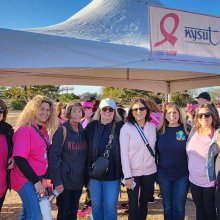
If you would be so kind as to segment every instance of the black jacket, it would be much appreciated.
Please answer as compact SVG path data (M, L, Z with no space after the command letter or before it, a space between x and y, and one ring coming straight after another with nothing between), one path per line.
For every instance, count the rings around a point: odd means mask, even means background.
M14 132L14 131L11 125L6 122L2 121L0 121L0 134L4 134L6 137L8 148L8 159L12 156L13 144L12 139ZM7 186L10 190L11 187L10 186L10 170L7 170Z
M86 139L88 147L88 153L87 158L88 170L96 159L98 155L98 149L99 143L104 126L107 126L109 135L110 135L113 123L113 122L109 124L105 125L103 124L98 120L94 120L87 125L86 130ZM114 138L112 142L112 147L111 151L113 152L116 166L116 179L118 179L122 177L121 157L120 156L120 145L119 138L120 130L123 124L122 120L121 122L116 122L116 126L114 134Z
M66 137L65 141L63 146L63 128L60 126L53 136L52 144L49 151L49 176L52 180L55 187L62 184L66 188L70 190L77 190L82 189L85 183L85 175L86 161L87 147L85 137L85 132L80 123L79 126L79 132L77 133L73 130L71 126L69 120L62 126L65 126L67 130Z

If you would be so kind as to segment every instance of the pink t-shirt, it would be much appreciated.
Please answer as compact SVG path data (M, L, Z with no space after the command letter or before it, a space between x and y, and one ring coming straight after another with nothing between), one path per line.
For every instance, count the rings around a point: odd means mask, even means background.
M0 153L1 157L0 162L0 197L1 197L6 193L7 189L7 184L6 179L7 169L8 153L8 147L7 143L6 136L2 134L0 134Z
M211 145L211 138L208 136L200 136L196 131L187 144L187 149L186 147L188 158L189 179L189 181L198 186L205 187L210 187L214 186L215 182L214 181L210 181L208 180L207 171L207 167L208 151Z
M48 164L47 161L47 147L41 136L31 127L29 126L21 126L15 133L13 139L14 147L13 152L13 156L19 156L25 158L29 163L32 168L38 176L43 176L46 172ZM28 181L27 179L23 174L18 167L19 166L15 166L12 170L11 175L11 182L12 188L16 191L20 190L21 187ZM48 140L48 135L46 129L42 127L41 131Z

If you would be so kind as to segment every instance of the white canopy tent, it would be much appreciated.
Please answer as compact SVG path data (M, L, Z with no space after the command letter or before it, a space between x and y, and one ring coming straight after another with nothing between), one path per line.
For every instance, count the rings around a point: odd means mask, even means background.
M149 47L149 41L146 0L93 0L88 6L63 23L47 27L20 31L14 30L0 29L0 85L12 86L13 85L33 85L54 84L59 85L63 84L96 85L122 87L140 89L157 92L169 93L199 87L220 85L220 66L212 64L175 62L165 61L154 61L150 60ZM153 1L154 4L161 4L157 1Z

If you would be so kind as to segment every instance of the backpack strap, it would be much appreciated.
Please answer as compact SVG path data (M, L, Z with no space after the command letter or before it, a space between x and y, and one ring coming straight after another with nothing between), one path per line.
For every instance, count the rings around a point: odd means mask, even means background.
M63 130L63 137L62 148L64 144L66 139L67 131L66 127L65 126L61 126Z

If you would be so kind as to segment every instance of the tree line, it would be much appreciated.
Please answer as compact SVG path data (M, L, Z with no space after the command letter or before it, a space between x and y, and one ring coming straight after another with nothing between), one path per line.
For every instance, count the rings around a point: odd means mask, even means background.
M29 100L33 97L38 94L47 96L53 100L59 99L61 101L65 103L75 100L80 100L86 97L90 96L94 96L98 99L109 97L113 98L117 102L123 105L127 106L130 102L133 97L147 97L153 99L157 104L161 103L167 99L167 95L166 94L150 92L148 91L133 89L121 88L107 87L103 87L100 94L87 92L82 94L78 96L73 93L63 93L61 94L60 90L60 86L54 85L56 86L50 85L38 85L36 86L30 86L8 87L0 87L2 97L10 101L12 109L17 110L21 110ZM171 101L176 102L181 106L186 106L186 102L193 102L194 98L199 92L196 90L189 90L181 92L173 93L171 96ZM211 95L212 99L215 103L219 102L220 92L218 88L214 88L208 91Z

